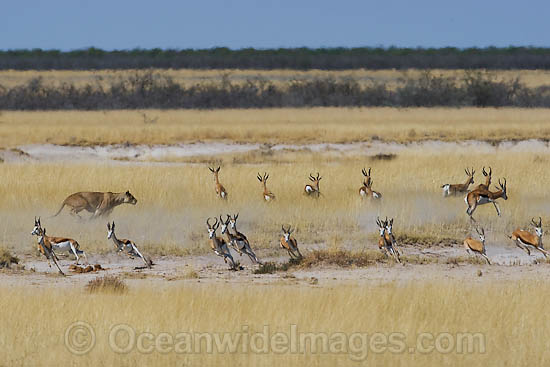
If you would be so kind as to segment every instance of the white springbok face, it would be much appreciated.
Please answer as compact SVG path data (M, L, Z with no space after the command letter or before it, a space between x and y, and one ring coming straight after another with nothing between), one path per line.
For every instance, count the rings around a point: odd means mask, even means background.
M380 227L379 228L379 232L380 236L384 236L385 228L384 226Z
M114 234L115 228L115 224L113 220L112 226L109 222L107 225L108 230L108 234L107 239L111 239Z
M231 229L235 230L236 226L236 222L238 215L237 215L233 217L230 217L229 221L230 227Z
M290 238L290 233L284 232L283 234L285 241L289 242Z
M32 230L31 235L40 235L41 231L41 229L40 218L36 219L36 216L35 218L33 232Z
M543 236L543 232L542 227L535 227L535 232L538 237L542 237Z
M221 221L221 234L225 234L227 231L227 227L229 223L229 220L225 221L226 222Z
M485 235L483 234L479 234L480 241L483 243L485 242Z
M389 235L393 234L392 233L393 221L393 219L391 220L386 223L386 227L385 228Z

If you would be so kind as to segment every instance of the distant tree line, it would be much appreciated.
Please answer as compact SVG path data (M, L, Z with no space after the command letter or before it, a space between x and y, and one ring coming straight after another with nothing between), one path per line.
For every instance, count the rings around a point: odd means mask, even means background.
M295 80L282 85L260 79L249 80L244 83L234 83L223 77L221 81L200 83L192 86L182 86L161 73L136 72L116 80L107 88L97 81L78 87L68 83L56 86L44 84L41 78L36 78L23 85L11 87L0 86L0 110L63 110L72 109L87 110L110 109L175 109L179 108L196 109L293 107L339 106L344 107L383 106L401 107L464 106L491 107L513 106L522 107L550 107L550 87L528 88L518 80L498 80L490 73L479 71L468 71L456 77L437 75L427 71L421 77L404 79L399 86L391 88L383 83L360 84L353 80L337 80L330 78L322 78L311 80Z
M257 49L250 48L235 50L221 47L209 49L186 49L182 50L144 49L109 51L93 48L65 52L57 50L14 50L0 51L0 69L31 70L62 70L171 68L176 69L186 68L199 69L287 69L306 70L311 69L336 70L366 68L364 69L428 69L432 68L449 69L550 69L550 48L518 47L498 48L494 47L461 49L457 48L373 48L369 47L357 48L321 48L317 49L301 48Z

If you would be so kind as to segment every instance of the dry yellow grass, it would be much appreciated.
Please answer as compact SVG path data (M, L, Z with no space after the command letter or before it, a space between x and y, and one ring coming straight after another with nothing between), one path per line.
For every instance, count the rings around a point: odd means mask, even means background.
M471 139L493 141L529 139L533 138L550 139L550 126L547 109L518 109L514 108L492 109L465 108L461 109L434 108L400 109L388 108L315 108L307 109L221 110L208 111L186 110L147 110L148 118L159 118L155 124L145 124L141 111L103 111L3 112L0 116L0 147L9 148L24 144L44 144L95 145L128 143L133 144L175 144L185 142L224 140L236 143L308 143L329 142L340 143L378 140L404 142L411 142L428 140L459 141Z
M7 245L16 249L30 249L34 240L29 235L35 215L41 215L49 234L76 238L90 254L112 250L112 245L106 238L106 221L78 222L65 211L56 218L48 219L57 209L66 196L76 191L131 191L139 201L136 206L123 205L115 209L111 218L117 222L117 234L132 239L148 254L183 254L207 252L205 219L210 216L240 212L239 228L245 232L256 248L276 248L282 223L296 226L296 236L300 243L311 244L336 243L340 246L362 248L375 245L377 215L395 217L395 233L427 239L465 238L471 230L462 196L443 199L440 186L445 183L464 182L464 167L476 167L476 184L482 181L481 166L493 166L494 184L501 178L507 178L509 200L500 202L502 217L498 218L492 205L480 206L474 215L488 231L488 247L510 243L506 236L518 226L526 226L532 217L542 216L545 224L550 216L550 209L544 204L549 196L546 183L550 181L550 174L546 168L549 159L548 155L529 152L480 153L464 151L444 155L435 147L412 153L403 152L391 161L374 161L365 156L304 152L282 153L280 163L275 153L268 164L246 163L246 156L238 163L227 162L222 168L219 178L229 193L229 199L223 202L215 196L213 177L206 164L174 165L12 164L0 164L0 172L3 182L0 190L3 230L0 239ZM375 189L384 195L379 204L361 200L358 191L363 179L361 169L366 166L372 168ZM320 172L322 197L317 201L304 196L303 189L310 172ZM262 200L262 188L255 175L265 171L270 173L268 187L277 197L276 201L268 204ZM538 172L535 180L531 172Z
M415 366L438 365L468 366L545 365L549 363L546 331L550 325L544 314L549 286L546 282L526 280L488 285L441 282L418 284L387 284L372 286L330 288L273 286L251 287L190 285L160 288L132 287L126 295L106 294L88 294L81 290L39 290L24 287L2 288L0 322L4 347L0 363L12 366L46 366L75 364L82 366L115 365L182 366L199 365L325 366L362 364ZM221 338L242 334L233 353L216 345L214 332ZM303 333L315 333L315 337L327 336L329 343L318 342L315 353ZM86 325L93 329L95 340L90 351L81 355L72 354L66 346L78 351L86 351L90 345ZM268 336L268 350L264 353L262 336L252 336L256 333ZM283 333L277 347L271 338L276 332ZM85 323L83 328L66 330L77 321ZM291 327L296 329L296 341L291 342ZM212 339L212 353L207 353L208 338ZM199 340L202 345L195 353L196 344L184 344ZM289 345L297 345L297 352L289 352ZM471 340L462 336L470 332ZM119 352L129 345L129 350L123 353ZM200 340L194 333L204 334Z
M424 70L367 70L363 69L335 71L313 70L308 71L290 70L240 70L236 69L216 70L195 70L191 69L167 70L153 70L153 72L169 76L176 82L182 85L189 86L200 83L219 82L223 77L234 83L243 83L250 79L262 78L276 83L284 83L294 80L308 80L321 78L350 79L357 80L360 84L375 83L385 83L392 88L402 83L400 79L405 77L416 78L423 74ZM59 71L24 71L6 70L0 72L0 84L9 87L24 84L34 78L41 77L46 85L60 85L64 83L69 83L78 86L97 83L108 89L115 80L127 77L141 71L133 70ZM509 80L517 78L528 87L537 87L550 84L550 70L502 70L489 72L499 80ZM451 70L431 69L432 74L448 77L463 77L465 70Z

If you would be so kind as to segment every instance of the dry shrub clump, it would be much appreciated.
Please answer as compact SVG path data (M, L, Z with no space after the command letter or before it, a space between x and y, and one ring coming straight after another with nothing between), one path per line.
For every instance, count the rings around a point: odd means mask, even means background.
M10 268L12 264L17 264L19 263L19 259L15 256L13 256L11 252L8 249L4 248L0 248L0 268Z
M87 291L91 293L95 293L102 292L107 293L122 294L127 292L128 288L125 282L117 277L115 276L107 275L102 277L98 277L88 282L86 286Z

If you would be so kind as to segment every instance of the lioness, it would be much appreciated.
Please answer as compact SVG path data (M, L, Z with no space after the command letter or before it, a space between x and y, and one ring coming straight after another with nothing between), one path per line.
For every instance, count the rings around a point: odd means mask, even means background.
M78 213L84 210L93 213L90 219L109 215L113 210L117 206L124 203L135 205L137 202L136 198L128 191L123 193L101 192L81 192L75 193L67 197L63 202L61 207L53 217L57 216L65 206L71 207L70 214L79 217Z

